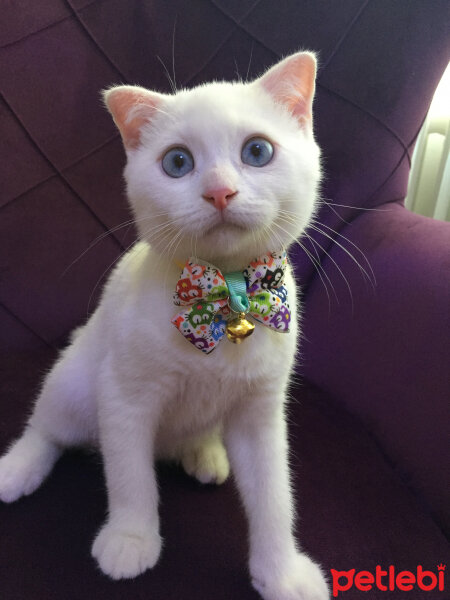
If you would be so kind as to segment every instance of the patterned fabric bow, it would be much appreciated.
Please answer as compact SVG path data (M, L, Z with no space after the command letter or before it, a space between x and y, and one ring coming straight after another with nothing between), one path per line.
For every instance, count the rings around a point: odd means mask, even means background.
M227 318L232 312L229 306L230 293L225 276L216 268L208 263L198 264L189 258L182 272L174 294L174 305L186 307L173 318L172 322L188 340L204 353L210 353L224 336L227 324ZM291 317L287 297L287 290L283 285L287 262L286 251L275 253L269 253L255 260L242 272L246 285L246 292L249 303L248 315L260 323L283 333L288 332Z

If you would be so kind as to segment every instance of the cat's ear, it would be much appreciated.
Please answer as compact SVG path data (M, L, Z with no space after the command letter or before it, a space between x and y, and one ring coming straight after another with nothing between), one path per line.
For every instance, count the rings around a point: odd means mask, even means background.
M155 112L164 100L164 96L141 87L124 85L113 87L104 91L103 96L105 104L112 116L121 134L124 145L126 149L131 149L135 148L139 145L142 126L150 121Z
M263 87L274 99L278 103L284 104L293 115L301 122L305 122L310 123L312 119L312 105L315 89L316 65L317 65L315 55L310 52L299 52L288 57L278 63L271 68L254 83Z

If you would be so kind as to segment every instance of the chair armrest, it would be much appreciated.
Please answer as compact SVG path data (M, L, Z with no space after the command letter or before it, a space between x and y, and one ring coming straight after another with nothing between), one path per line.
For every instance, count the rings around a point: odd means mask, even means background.
M302 348L302 374L359 416L372 432L391 461L425 499L440 524L449 519L450 490L443 475L450 464L449 450L450 428L449 408L450 392L450 223L440 222L410 213L401 204L386 204L378 211L364 213L340 231L367 256L378 282L373 289L349 257L336 244L322 265L335 288L340 304L336 305L331 292L331 308L319 276L315 277L306 291ZM331 258L339 265L349 282L353 297L353 313L348 289ZM361 254L350 244L338 236L338 241L347 247L367 269Z

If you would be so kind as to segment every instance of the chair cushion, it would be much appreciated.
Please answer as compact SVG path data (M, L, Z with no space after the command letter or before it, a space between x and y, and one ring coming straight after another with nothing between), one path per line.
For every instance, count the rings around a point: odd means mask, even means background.
M6 600L40 599L77 600L81 599L112 600L124 598L162 600L257 600L258 596L251 588L246 567L246 522L232 480L219 487L199 485L174 465L161 465L158 470L161 495L160 509L164 547L160 561L156 567L133 581L112 582L101 573L90 555L91 543L105 515L106 497L101 461L97 455L74 450L62 458L46 483L34 494L10 505L0 504L0 596ZM418 565L435 572L437 563L445 562L449 547L443 535L409 489L400 481L394 469L359 421L335 405L331 399L305 382L293 387L289 415L294 490L299 510L298 530L303 548L322 564L326 570L375 570L376 565L414 571ZM54 359L54 353L42 351L38 354L16 354L1 358L0 367L0 452L19 434L41 378ZM416 589L414 600L443 599L443 592L427 592ZM353 589L344 598L368 598L367 593ZM387 593L373 589L369 600L385 600ZM404 599L404 591L389 592L389 599Z

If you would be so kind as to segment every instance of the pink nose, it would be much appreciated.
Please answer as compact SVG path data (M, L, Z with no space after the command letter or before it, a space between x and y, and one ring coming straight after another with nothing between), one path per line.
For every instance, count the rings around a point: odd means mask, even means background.
M215 208L218 210L223 210L234 195L236 195L237 191L234 191L228 188L220 188L218 189L214 189L208 190L203 194L203 198L207 201L214 204Z

